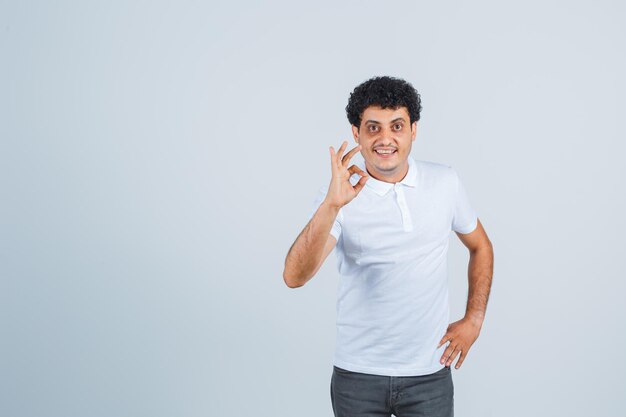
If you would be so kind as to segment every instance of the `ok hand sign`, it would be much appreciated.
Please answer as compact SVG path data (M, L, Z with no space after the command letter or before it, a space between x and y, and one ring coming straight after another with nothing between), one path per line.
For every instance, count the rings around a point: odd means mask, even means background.
M332 145L330 149L332 176L328 191L325 200L329 205L339 208L341 208L355 198L364 186L369 176L368 174L355 165L348 167L350 159L361 149L361 144L355 147L342 157L342 155L347 146L347 141L344 141L336 154ZM356 173L362 177L358 181L353 187L349 180L354 173Z

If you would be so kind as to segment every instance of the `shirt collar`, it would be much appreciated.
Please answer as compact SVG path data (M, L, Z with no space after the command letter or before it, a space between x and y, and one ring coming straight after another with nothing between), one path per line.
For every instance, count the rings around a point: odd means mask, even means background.
M371 189L379 195L385 195L390 189L394 187L394 183L391 183L378 180L373 177L368 172L369 178L366 182L366 186L370 187ZM417 182L417 170L416 163L412 157L408 155L408 162L409 166L407 174L405 176L399 183L411 187L415 187ZM361 167L366 173L365 163L363 160Z

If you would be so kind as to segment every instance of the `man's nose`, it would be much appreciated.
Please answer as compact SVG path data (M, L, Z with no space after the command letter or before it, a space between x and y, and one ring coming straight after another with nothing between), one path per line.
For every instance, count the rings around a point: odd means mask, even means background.
M392 142L395 137L395 132L390 128L382 128L380 132L380 138L386 141L389 141L388 144Z

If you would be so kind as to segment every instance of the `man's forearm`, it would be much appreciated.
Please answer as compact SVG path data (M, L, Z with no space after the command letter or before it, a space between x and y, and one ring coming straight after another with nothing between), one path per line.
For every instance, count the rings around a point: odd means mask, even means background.
M332 226L339 212L339 208L334 207L322 202L313 216L299 235L291 247L287 255L285 262L285 267L283 275L286 284L291 287L297 287L305 284L314 274L323 254L325 245L328 240Z
M469 284L468 299L466 311L466 317L472 320L480 326L484 319L492 281L493 269L493 246L490 244L470 252L470 258L468 268L468 276Z

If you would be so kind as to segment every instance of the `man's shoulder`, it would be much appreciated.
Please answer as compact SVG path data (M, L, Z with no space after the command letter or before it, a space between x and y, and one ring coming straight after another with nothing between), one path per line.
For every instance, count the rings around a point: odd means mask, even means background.
M450 165L443 163L425 160L413 159L422 175L431 176L447 176L454 174L454 170Z

